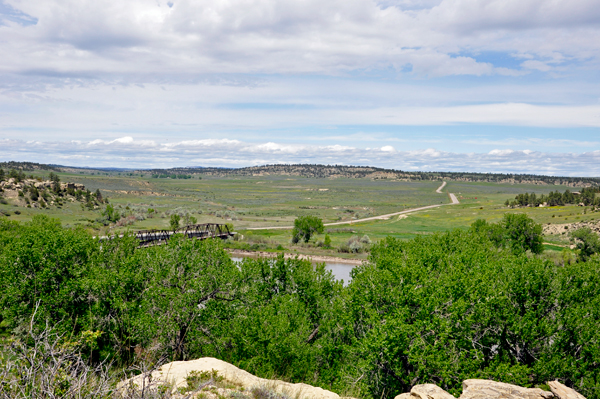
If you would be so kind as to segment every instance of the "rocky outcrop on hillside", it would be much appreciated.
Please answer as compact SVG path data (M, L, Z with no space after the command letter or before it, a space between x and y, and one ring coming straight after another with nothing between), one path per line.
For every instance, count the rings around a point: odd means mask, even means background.
M98 193L91 193L83 184L26 178L27 179L21 179L10 178L0 182L0 195L4 202L10 202L12 205L33 208L43 208L54 205L58 206L62 206L65 201L74 202L82 202L92 208L99 205L103 199Z
M567 235L571 232L581 228L587 227L596 233L600 234L600 221L584 221L580 222L563 224L548 224L543 226L543 234L548 235L560 235L564 234Z
M539 388L526 388L514 385L490 380L476 379L468 379L463 382L463 391L458 399L585 399L581 394L557 381L548 382L551 392L543 390ZM452 395L433 384L424 384L414 386L409 393L404 393L396 396L395 399L457 399Z

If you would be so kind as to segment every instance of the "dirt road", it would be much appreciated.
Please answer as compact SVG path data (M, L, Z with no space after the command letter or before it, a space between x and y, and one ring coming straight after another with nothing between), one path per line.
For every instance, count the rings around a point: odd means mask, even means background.
M445 187L447 183L444 181L440 187L436 190L436 192L441 194L442 192L441 190Z
M436 208L441 206L459 204L457 197L453 194L449 193L451 203L447 204L438 204L415 208L410 209L388 214L371 217L349 221L337 222L329 223L325 223L324 226L334 226L343 225L375 220L385 220L398 215L407 214L428 209ZM293 229L293 226L272 226L270 227L261 227L249 228L246 230L256 230ZM440 187L436 191L436 193L442 193L441 190L445 187L446 183L445 180Z

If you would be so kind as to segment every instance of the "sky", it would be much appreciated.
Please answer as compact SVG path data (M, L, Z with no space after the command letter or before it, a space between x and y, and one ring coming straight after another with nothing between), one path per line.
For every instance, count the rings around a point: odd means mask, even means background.
M199 166L239 167L279 163L309 163L377 166L402 170L525 173L572 176L600 176L600 5L595 0L93 0L0 0L0 161L14 160L77 166L148 168Z

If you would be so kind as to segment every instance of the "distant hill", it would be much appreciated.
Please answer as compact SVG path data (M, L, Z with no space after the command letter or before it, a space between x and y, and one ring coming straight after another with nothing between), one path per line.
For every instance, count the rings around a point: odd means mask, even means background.
M218 176L257 176L280 175L298 176L310 178L365 178L409 181L438 180L478 182L509 183L513 184L524 183L545 185L590 186L600 186L600 178L578 177L564 177L524 174L479 173L465 172L410 172L398 170L373 167L330 165L297 164L291 165L280 164L278 165L269 165L241 168L187 168L153 169L149 172L163 174L194 174Z
M12 169L26 171L35 171L40 170L55 171L59 171L61 167L57 165L52 165L42 164L30 162L23 162L10 161L6 162L0 162L0 169L8 170Z
M363 178L387 180L415 181L440 180L474 182L484 182L518 184L523 183L545 185L563 185L575 187L592 187L600 186L600 178L594 177L578 177L550 176L527 174L481 173L465 172L412 172L374 167L335 165L303 164L279 164L240 168L204 167L181 167L165 169L149 169L137 170L125 168L97 168L89 167L83 168L54 165L49 165L27 162L11 162L0 162L0 168L5 169L33 170L92 171L148 173L163 175L194 175L217 176L258 176L279 175L298 176L310 178Z

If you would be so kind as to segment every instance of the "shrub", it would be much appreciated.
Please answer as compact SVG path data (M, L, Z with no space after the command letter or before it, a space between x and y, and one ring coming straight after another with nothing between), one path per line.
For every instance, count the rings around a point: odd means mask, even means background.
M370 239L367 235L362 235L364 236L360 238L360 242L364 244L371 244L371 240Z

